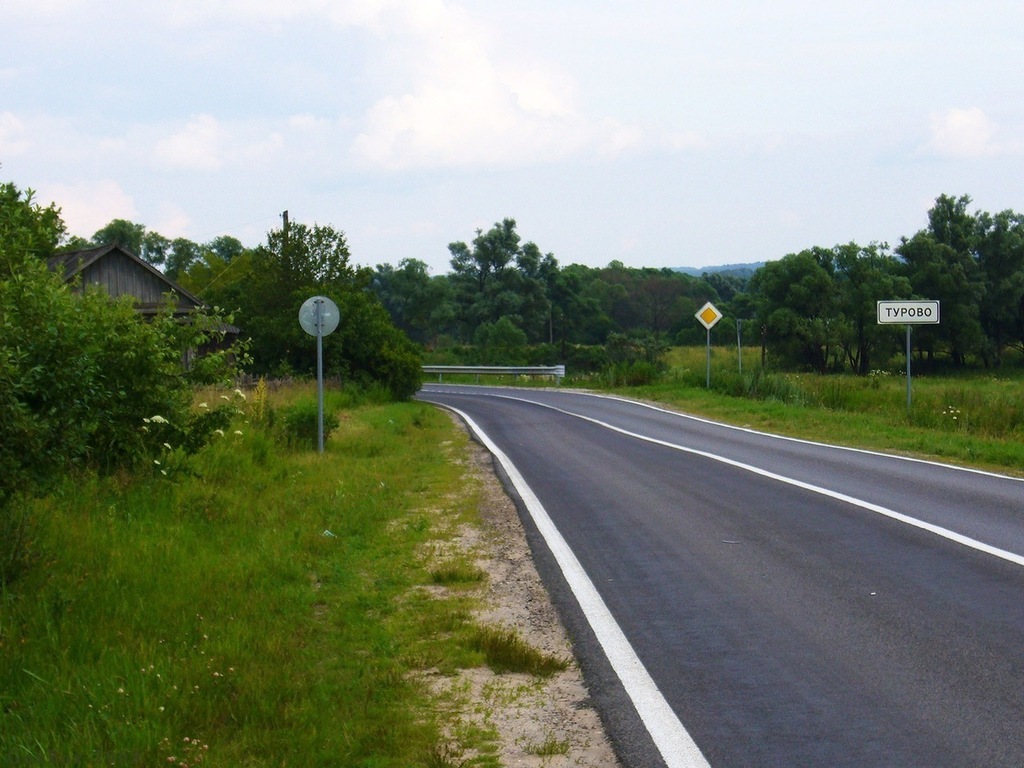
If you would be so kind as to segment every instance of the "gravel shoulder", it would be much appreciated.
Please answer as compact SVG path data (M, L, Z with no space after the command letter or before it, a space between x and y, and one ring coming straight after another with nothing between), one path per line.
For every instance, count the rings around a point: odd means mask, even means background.
M508 768L561 768L575 765L596 768L621 768L583 680L566 631L536 570L517 510L495 473L491 456L480 444L469 440L465 457L452 457L465 463L467 481L479 488L481 525L461 527L451 544L469 554L488 577L476 619L481 624L515 629L531 646L546 653L573 660L566 670L544 679L522 674L496 674L485 668L462 670L457 676L437 676L429 681L443 701L454 691L462 692L457 698L469 704L456 717L459 727L486 727L498 733L500 763ZM465 762L473 756L462 755L460 759ZM453 416L455 423L464 428L461 422Z

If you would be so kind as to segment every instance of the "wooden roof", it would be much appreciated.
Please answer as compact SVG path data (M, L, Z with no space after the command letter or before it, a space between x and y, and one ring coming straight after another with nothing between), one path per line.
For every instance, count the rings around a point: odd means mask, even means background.
M206 306L203 301L177 284L157 269L119 245L106 245L95 248L80 250L59 254L48 260L50 270L61 274L66 283L80 278L82 288L91 285L101 286L113 299L126 295L133 297L137 309L143 314L154 314L166 306L169 293L175 306L175 314L184 314Z

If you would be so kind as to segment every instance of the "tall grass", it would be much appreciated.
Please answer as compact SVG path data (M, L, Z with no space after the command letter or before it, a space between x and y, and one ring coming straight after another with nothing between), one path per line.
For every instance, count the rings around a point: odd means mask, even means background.
M911 406L907 406L907 381L903 369L897 365L862 376L843 374L784 373L761 369L758 349L745 350L741 374L735 349L713 348L708 389L705 348L673 348L666 357L667 371L657 382L643 387L617 388L622 392L661 402L723 420L817 440L917 454L1013 472L1024 472L1024 368L1006 368L997 375L980 370L937 374L912 373ZM602 381L588 380L587 386L602 386Z
M0 595L0 766L206 765L215 766L413 766L437 764L445 722L415 674L424 669L450 670L485 663L471 615L472 594L458 589L440 599L416 588L434 581L425 543L448 534L450 526L476 519L473 490L461 491L459 469L437 446L450 441L461 444L446 416L423 404L367 404L340 409L328 398L339 423L322 456L275 438L274 413L310 396L289 390L246 405L246 416L190 462L163 462L149 477L74 478L31 508L33 560L27 573Z

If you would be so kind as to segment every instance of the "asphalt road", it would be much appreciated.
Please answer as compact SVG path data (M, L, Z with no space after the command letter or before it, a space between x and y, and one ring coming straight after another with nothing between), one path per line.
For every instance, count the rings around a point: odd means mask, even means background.
M1024 482L1012 478L768 436L615 399L568 392L428 385L418 397L457 410L498 458L499 470L519 504L539 568L573 636L591 692L621 757L629 768L702 766L1024 766Z

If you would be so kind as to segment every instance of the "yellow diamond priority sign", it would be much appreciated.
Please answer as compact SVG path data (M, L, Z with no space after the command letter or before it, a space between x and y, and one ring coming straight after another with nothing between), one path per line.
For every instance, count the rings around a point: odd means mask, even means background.
M723 316L719 310L710 302L708 302L694 315L706 329L710 330Z

